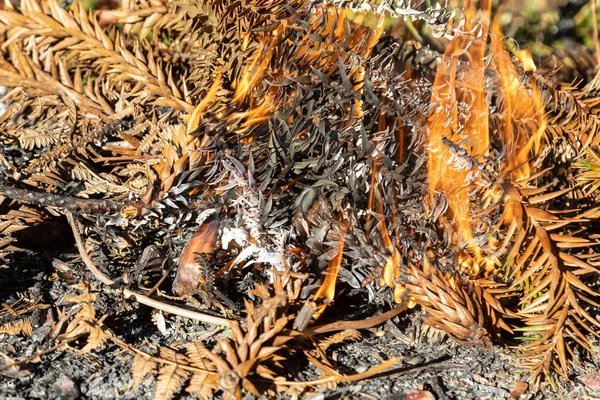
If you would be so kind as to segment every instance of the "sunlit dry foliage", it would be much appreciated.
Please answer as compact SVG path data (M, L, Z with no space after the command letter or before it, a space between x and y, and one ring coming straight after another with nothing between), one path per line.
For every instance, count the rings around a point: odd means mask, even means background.
M210 349L198 342L162 348L154 355L120 342L97 324L92 299L76 299L77 308L57 339L87 338L76 351L87 351L99 347L109 338L136 353L132 371L137 385L151 372L157 372L156 398L169 398L183 387L205 399L219 390L236 399L245 391L258 396L294 386L282 379L289 354L301 355L323 371L322 385L367 378L367 374L344 378L331 367L325 353L328 345L361 337L350 325L308 350L297 336L326 317L327 307L344 307L340 285L376 304L392 302L422 306L429 314L428 324L464 344L489 346L502 335L519 341L518 363L532 373L533 383L553 374L568 376L576 361L576 348L592 351L592 338L599 333L597 290L598 269L599 99L594 84L556 82L557 69L535 64L528 51L509 53L489 0L465 4L463 11L402 3L280 1L124 1L119 9L88 13L78 1L64 8L55 0L25 0L0 12L0 85L8 86L7 111L0 117L1 141L19 151L0 158L3 173L0 189L0 257L19 250L15 232L66 211L82 214L83 260L122 275L129 294L140 292L151 306L154 294L199 306L198 296L231 319L243 305L243 323L230 320L231 336ZM417 20L446 46L443 53L415 41L405 41L386 36L385 20L401 16ZM369 27L354 16L367 15L375 22ZM227 280L229 291L223 295L216 287ZM166 280L182 298L169 296Z

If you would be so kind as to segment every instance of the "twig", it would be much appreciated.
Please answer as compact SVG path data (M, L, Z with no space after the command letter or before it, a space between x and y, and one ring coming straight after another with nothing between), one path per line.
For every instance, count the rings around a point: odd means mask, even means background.
M12 362L3 366L0 366L0 372L7 370L10 368L27 363L41 357L51 353L68 343L78 340L83 335L78 335L78 336L71 338L65 340L45 350L39 352L28 357L23 358Z
M390 378L392 377L396 378L401 376L410 375L417 375L422 373L439 371L448 370L456 370L467 369L469 365L442 361L432 362L417 366L404 368L398 368L386 371L371 377L373 379L384 377Z
M464 369L468 367L463 364L444 362L435 362L415 367L395 369L386 371L386 369L397 363L400 359L396 357L392 358L369 370L362 373L351 375L344 375L330 376L316 380L303 382L293 381L274 381L275 385L288 386L313 386L325 384L330 382L343 383L354 382L368 379L372 379L384 377L397 377L406 375L419 374L425 372L430 372L453 369Z
M337 321L314 327L310 327L304 330L303 336L312 336L325 333L350 329L367 329L379 325L392 318L398 315L407 309L408 303L406 302L401 305L382 314L362 320L346 321Z
M209 315L179 307L163 303L144 295L137 293L123 287L122 293L125 298L132 298L139 303L173 314L203 322L213 324L222 325L230 327L233 321L225 318ZM80 234L79 234L72 212L66 211L67 220L71 226L80 255L85 265L96 278L107 286L113 286L114 282L96 267L86 251Z
M107 199L81 199L68 196L63 196L45 193L41 193L29 190L15 188L0 182L0 194L14 200L25 203L46 207L54 207L62 209L72 213L88 213L92 214L101 213L106 213L118 211L128 203Z
M354 382L371 378L371 377L376 376L384 372L384 371L400 361L400 358L396 357L392 357L375 367L362 373L350 375L338 375L330 376L316 380L303 382L295 381L282 381L274 380L275 385L292 386L314 386L332 382L343 383Z
M174 266L174 264L168 268L168 269L162 276L158 282L149 290L146 292L146 296L149 296L153 294L160 286L166 279L167 277L171 272Z

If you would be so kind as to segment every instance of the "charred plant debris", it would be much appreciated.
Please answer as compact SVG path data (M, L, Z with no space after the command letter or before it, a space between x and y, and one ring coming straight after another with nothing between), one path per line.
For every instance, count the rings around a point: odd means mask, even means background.
M2 101L9 107L1 116L0 255L12 270L28 237L47 233L27 230L49 221L72 231L76 241L62 245L72 250L54 258L55 279L71 286L72 294L61 299L33 298L5 291L2 334L27 335L32 333L31 313L43 310L52 328L43 335L44 352L4 362L3 370L15 373L55 351L68 350L81 354L110 345L120 346L134 356L132 371L135 384L156 372L156 398L169 398L182 389L207 399L220 391L227 396L287 394L294 397L382 374L398 361L393 356L367 372L345 375L337 371L327 356L327 347L360 338L361 334L418 305L428 313L427 326L443 331L460 344L489 347L495 342L517 347L512 360L530 374L531 388L568 379L581 358L592 353L599 332L598 309L600 146L600 85L591 73L598 58L583 46L562 51L538 64L527 50L509 49L501 28L502 11L492 10L491 1L469 2L457 8L413 2L329 2L298 0L123 0L118 8L88 11L79 0L66 5L53 0L23 0L0 11L0 85L9 88ZM219 339L192 337L152 349L114 322L135 315L168 333L164 315L178 316L184 325L216 324ZM310 381L293 379L293 358L318 368L322 378Z

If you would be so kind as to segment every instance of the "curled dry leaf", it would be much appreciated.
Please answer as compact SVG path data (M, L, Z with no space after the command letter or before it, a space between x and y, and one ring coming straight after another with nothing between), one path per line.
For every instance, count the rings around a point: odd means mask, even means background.
M529 386L528 382L520 381L516 383L514 388L513 389L510 394L511 398L517 399L521 397L527 390Z
M183 249L179 259L177 274L173 286L173 290L181 296L187 296L196 293L206 282L206 267L202 262L198 260L199 256L203 254L209 256L213 253L217 241L219 229L219 221L217 216L211 216L209 219L204 221Z

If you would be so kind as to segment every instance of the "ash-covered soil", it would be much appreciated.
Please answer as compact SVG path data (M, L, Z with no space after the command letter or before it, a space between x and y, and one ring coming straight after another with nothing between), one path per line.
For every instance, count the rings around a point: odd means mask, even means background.
M519 397L510 397L519 382L528 380L513 364L516 354L506 346L496 346L490 350L460 345L433 329L424 328L425 315L421 310L413 309L375 329L361 331L363 339L332 345L325 352L338 372L348 375L362 373L393 356L400 357L401 361L392 369L373 379L329 388L317 394L311 392L303 397L313 399L506 399L510 398L533 399L593 399L600 397L600 378L593 360L584 360L580 369L566 382L560 382L554 387L548 383L536 394L526 393ZM57 273L57 260L69 260L76 257L70 238L66 235L46 248L17 253L2 268L0 276L0 300L4 305L0 326L28 316L32 322L32 335L0 334L0 350L3 364L35 355L54 346L53 328L60 317L58 309L68 311L69 306L62 300L80 292L67 282L76 282L85 277L84 269ZM133 354L107 340L103 347L83 355L76 354L78 343L72 343L73 350L57 350L30 360L13 369L3 369L0 373L0 399L153 399L155 383L153 376L149 376L134 389L131 368ZM89 289L98 295L96 303L98 317L106 313L105 327L128 344L150 351L160 346L177 345L178 341L198 339L214 344L214 337L226 337L229 333L223 328L199 324L173 316L157 317L151 309L119 297L118 289L104 289L91 277ZM291 375L286 379L303 380L319 379L318 371L309 364L299 364L296 359L287 360ZM17 317L6 310L18 299L15 292L28 299L39 299L38 307ZM190 399L196 398L182 390L175 398Z

